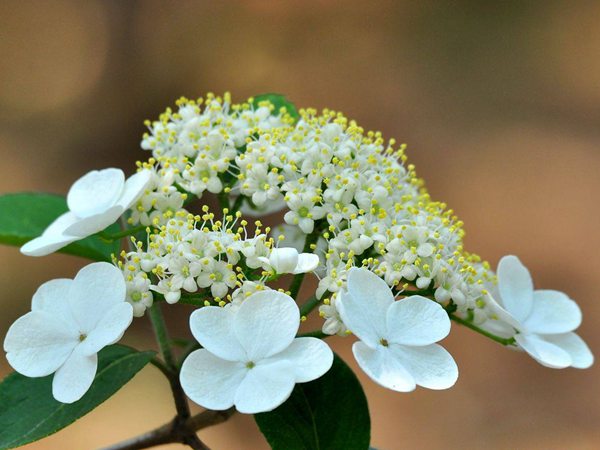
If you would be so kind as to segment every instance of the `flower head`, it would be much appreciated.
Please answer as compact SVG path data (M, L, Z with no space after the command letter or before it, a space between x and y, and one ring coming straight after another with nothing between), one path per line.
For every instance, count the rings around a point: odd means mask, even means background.
M64 403L71 403L80 399L90 387L97 371L97 353L103 348L118 341L132 321L132 306L125 301L126 289L124 280L120 271L109 263L92 263L80 270L74 279L55 279L41 285L34 295L32 301L32 311L19 318L10 328L4 342L7 360L17 372L30 377L43 377L55 372L52 387L54 399Z
M542 365L553 368L573 367L578 368L589 368L593 363L593 356L586 344L574 331L580 325L582 317L581 312L577 304L562 292L551 290L534 290L530 273L516 256L511 255L501 258L498 267L498 281L499 301L510 316L506 319L517 331L514 337L519 346L528 353Z
M270 290L256 292L243 301L238 308L205 307L194 312L190 318L190 325L193 335L204 348L193 352L185 361L182 367L180 377L183 390L192 400L204 407L217 410L227 409L234 405L239 412L251 414L273 410L289 397L296 383L307 382L318 378L328 371L333 361L333 352L323 341L312 337L295 338L300 322L299 310L292 298L280 292Z
M102 230L113 223L131 206L135 203L142 194L151 177L150 172L145 170L137 173L126 180L121 169L109 168L98 171L92 171L83 176L72 185L67 196L68 211L60 216L46 228L42 235L28 242L21 247L21 253L30 256L44 256L54 252L73 242L84 238Z
M454 385L458 376L458 369L451 355L444 348L434 343L447 336L450 330L450 322L447 314L439 304L420 296L414 296L398 301L394 301L394 295L385 282L372 272L364 268L354 268L349 271L347 290L342 293L337 304L340 315L346 327L361 340L353 344L353 353L359 365L369 377L382 386L396 391L405 392L414 390L417 385L432 389L445 389Z

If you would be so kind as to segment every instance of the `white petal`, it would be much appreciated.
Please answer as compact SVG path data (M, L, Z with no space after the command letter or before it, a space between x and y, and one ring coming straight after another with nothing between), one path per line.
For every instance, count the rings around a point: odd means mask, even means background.
M67 212L60 216L46 228L42 235L24 244L20 249L21 253L28 256L44 256L52 253L66 246L71 243L82 238L73 236L64 233L67 228L79 220L72 212Z
M387 340L392 343L417 346L428 345L438 341L446 337L450 331L450 320L447 314L439 304L426 298L419 296L413 296L396 302L391 305L387 311Z
M373 349L362 342L355 342L352 348L355 358L362 370L374 381L382 386L395 391L402 392L409 392L415 389L416 385L413 377L410 373L390 351L386 348L380 345Z
M289 247L287 248L276 248L272 250L269 259L269 263L272 268L279 274L288 273L292 273L296 268L298 264L298 259L299 255L297 249Z
M301 253L298 257L298 262L296 267L293 273L296 274L301 273L305 273L314 271L318 266L320 261L318 255L314 254L305 253Z
M120 198L119 197L118 203L124 210L129 209L141 196L152 178L152 172L148 170L143 170L138 172L130 177L125 181L124 188Z
M594 357L586 343L577 334L570 332L571 333L558 334L543 336L544 340L548 341L553 344L559 347L570 355L572 362L571 367L582 369L590 367L594 361Z
M523 324L529 332L541 334L553 334L570 332L575 329L581 324L582 316L581 312L577 304L562 292L550 290L538 290L533 292L533 306L530 314Z
M572 364L572 360L568 352L560 347L543 339L542 337L535 335L516 334L515 339L520 346L529 354L541 364L547 367L554 368L564 368L569 366Z
M131 323L133 319L133 307L128 302L122 302L112 306L103 316L95 327L85 338L80 345L82 354L89 355L99 352L103 348L120 340L124 333Z
M73 315L80 327L80 332L88 334L94 329L102 317L114 305L125 301L126 286L122 272L111 264L103 262L89 264L81 269L76 276L70 290L69 301Z
M116 222L119 217L123 214L124 210L121 205L116 205L101 213L78 220L68 227L67 227L64 234L80 236L78 239L89 236L103 230L110 225Z
M70 210L80 218L84 218L96 215L104 212L116 204L123 191L125 180L124 173L119 169L109 168L99 171L95 170L88 173L76 181L71 187L67 196L67 203Z
M298 307L291 297L278 291L269 290L256 292L248 297L240 306L234 319L234 331L240 344L245 348L249 360L254 362L278 353L289 346L297 333L300 322L300 315Z
M243 363L226 361L214 355L204 348L193 352L187 357L182 366L180 374L180 382L185 393L194 402L206 408L214 410L224 410L233 406L235 394L248 370Z
M387 307L394 302L394 296L386 282L374 273L365 268L353 268L348 272L347 281L348 291L354 296L362 300L367 299L371 302L371 306L383 310L387 310Z
M52 386L52 392L55 399L63 403L72 403L80 399L89 389L94 379L97 369L97 354L88 355L84 355L77 347L63 365L59 368L54 376Z
M383 280L373 273L364 268L358 269L354 268L349 271L348 278L348 291L341 293L337 305L340 316L348 329L366 343L374 349L379 343L380 339L387 336L386 315L389 306L394 303L394 297L390 289Z
M404 346L391 344L389 349L401 363L411 374L416 384L426 388L438 390L449 388L454 385L458 377L458 368L453 358L444 348L439 345L435 344L417 347Z
M74 323L74 319L70 307L68 300L70 290L73 280L69 279L54 279L42 284L37 290L33 296L32 301L32 311L41 311L46 312L69 323Z
M196 340L205 348L218 357L228 361L247 361L247 356L245 350L239 342L234 331L234 322L235 312L230 308L223 308L216 306L209 306L198 309L191 314L189 323L191 331Z
M527 269L516 256L509 255L503 257L498 264L498 288L503 307L516 319L522 322L528 317L532 308L533 298L533 283L529 272Z
M488 295L485 300L489 311L489 315L492 319L503 323L499 327L514 331L515 330L522 330L522 324L518 321L501 306L495 299L492 295ZM513 332L510 336L511 336L515 333Z
M290 367L289 363L280 361L263 365L258 365L248 371L245 377L236 392L234 402L237 410L242 413L249 414L253 414L270 411L276 408L288 399L292 392L295 384L293 374L289 372Z
M21 374L31 377L45 376L55 371L62 365L78 343L79 334L77 330L51 314L41 311L34 311L26 314L15 321L9 329L4 342L4 349L7 353L6 358L14 369Z
M291 371L295 377L295 382L299 383L311 381L320 377L326 373L331 367L333 362L333 353L329 346L323 341L319 339L310 337L302 337L294 339L290 346L281 352L264 361L265 363L270 360L275 361L286 361L292 364Z

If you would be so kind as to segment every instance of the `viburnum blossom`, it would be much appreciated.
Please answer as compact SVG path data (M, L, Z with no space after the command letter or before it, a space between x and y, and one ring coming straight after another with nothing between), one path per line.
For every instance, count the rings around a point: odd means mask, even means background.
M125 181L124 173L119 169L110 168L97 171L92 171L83 176L72 185L67 196L69 211L60 216L52 223L48 227L41 236L30 241L21 247L21 253L30 256L44 256L54 252L71 243L103 230L114 222L129 208L137 201L144 191L150 180L150 173L146 170L137 173Z
M530 273L516 256L510 255L502 258L498 265L498 280L499 302L511 316L507 321L517 330L514 338L519 346L544 366L555 368L573 367L578 368L589 368L593 363L593 356L586 344L574 331L581 324L582 314L577 304L562 292L551 290L534 290Z
M187 395L195 402L207 408L218 410L225 410L235 405L238 411L251 414L273 410L289 397L296 383L304 383L318 378L328 371L333 361L333 352L322 340L310 337L295 338L300 322L299 310L293 299L280 292L269 290L252 294L236 309L213 307L209 306L195 311L190 318L190 327L194 336L203 348L195 351L184 361L181 372L181 384Z
M318 379L332 367L333 353L323 339L331 335L358 337L352 348L358 364L374 382L395 391L408 392L416 388L445 389L455 384L459 372L451 355L437 343L449 334L451 319L510 348L521 348L547 367L589 367L594 359L586 344L573 332L581 323L581 311L566 295L556 291L534 290L529 272L514 255L501 259L497 277L486 261L465 249L463 223L445 203L433 199L405 153L406 146L362 127L335 110L296 109L280 97L267 96L234 105L228 93L221 97L209 94L203 99L180 99L155 120L147 122L141 145L149 157L137 163L138 172L126 180L122 170L112 168L90 172L74 183L67 196L68 212L58 217L40 236L23 245L22 253L42 257L91 234L122 245L109 263L95 263L82 269L74 280L54 280L41 286L33 299L31 312L14 322L4 343L10 365L26 376L38 377L54 373L53 396L64 403L81 399L95 376L97 351L119 339L134 317L149 315L163 354L153 361L168 377L178 401L178 416L171 430L189 433L181 386L189 398L208 409L256 413L274 410L290 396L296 384ZM192 334L202 347L175 362L160 313L161 306L172 308L180 302L194 308L189 321ZM300 323L316 309L323 320L306 338L298 334ZM302 301L303 279L315 276L312 296ZM121 217L121 231L112 235L102 231ZM177 338L190 351L198 346L193 340ZM219 206L208 207L207 192ZM272 219L284 223L271 230Z
M97 370L97 353L103 348L118 341L132 322L132 306L125 301L125 284L121 272L109 263L92 263L80 270L74 279L56 279L42 284L33 296L31 311L20 318L10 327L4 342L7 360L17 372L30 377L42 377L56 372L53 379L52 392L55 399L64 403L72 403L80 399L87 391L91 385Z
M353 353L359 365L369 377L382 386L396 391L405 392L414 390L417 385L432 389L446 389L454 385L458 376L458 369L453 359L445 349L434 343L448 336L450 329L450 321L446 313L439 304L420 296L414 296L394 302L394 295L384 281L369 270L362 268L354 268L349 271L347 287L339 298L339 312L347 328L361 340L353 344Z

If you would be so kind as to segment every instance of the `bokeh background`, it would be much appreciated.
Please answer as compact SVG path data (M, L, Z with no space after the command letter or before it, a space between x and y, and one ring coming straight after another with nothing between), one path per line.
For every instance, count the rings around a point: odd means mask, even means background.
M72 182L89 169L115 166L132 172L134 160L147 157L139 148L144 119L155 117L178 97L228 91L239 101L261 92L282 92L298 105L341 110L364 126L409 144L408 154L435 198L446 201L466 223L468 248L496 264L502 254L517 253L532 271L537 285L566 291L579 302L585 314L580 333L596 352L600 352L600 206L600 3L596 1L340 1L84 1L1 1L0 10L0 192L41 191L65 193ZM410 394L393 394L373 384L361 375L373 415L372 444L381 449L600 449L600 373L597 366L587 371L545 369L523 354L511 351L457 326L445 343L459 364L462 373L455 388L442 392L419 390ZM107 445L168 421L173 411L168 389L159 372L150 367L101 407L63 432L28 447L32 449L87 449ZM29 307L30 297L40 283L56 277L72 277L86 261L59 255L36 259L21 256L16 248L1 247L0 252L0 334ZM251 417L238 416L226 424L201 432L201 437L215 449L267 449ZM128 342L147 347L153 345L148 323L141 319L127 336ZM184 314L169 317L176 334L188 333ZM350 361L350 340L333 340L335 346ZM5 359L0 356L0 374L9 372Z

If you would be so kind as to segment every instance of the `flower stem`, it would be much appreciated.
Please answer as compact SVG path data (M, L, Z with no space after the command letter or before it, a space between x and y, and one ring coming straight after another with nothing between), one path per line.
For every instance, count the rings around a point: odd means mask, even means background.
M167 367L163 361L158 358L155 357L149 362L153 365L159 369L167 378L168 379L170 379L172 375L172 371Z
M477 326L471 322L465 319L459 317L452 313L448 313L450 318L450 319L479 333L505 346L514 345L516 341L514 338L503 338L495 335Z
M221 192L217 194L217 196L219 203L221 209L229 209L229 198L227 194L226 195L224 191L221 191Z
M231 209L231 211L234 215L237 211L239 211L242 205L244 198L244 196L243 195L239 195L236 199Z
M171 427L178 440L170 442L181 442L195 449L206 450L209 448L199 440L195 432L188 430L185 424L190 416L190 411L187 399L179 381L179 370L174 356L172 351L164 317L160 308L161 304L157 302L149 309L149 315L160 351L164 360L164 367L158 360L153 363L161 370L168 369L163 372L168 378L174 400L177 414Z
M316 296L312 295L306 302L301 305L300 310L300 315L302 316L306 316L318 306L320 302L320 300L316 298Z
M98 233L101 239L108 241L113 241L121 239L125 237L133 235L137 233L146 229L147 227L143 225L138 225L140 226L125 229L119 232L111 234L103 232Z
M149 310L149 317L151 321L159 348L167 367L172 371L176 366L174 357L172 353L165 321L160 308L160 303L154 303Z

